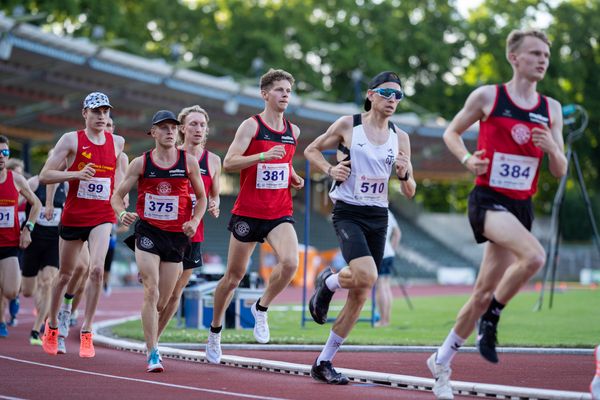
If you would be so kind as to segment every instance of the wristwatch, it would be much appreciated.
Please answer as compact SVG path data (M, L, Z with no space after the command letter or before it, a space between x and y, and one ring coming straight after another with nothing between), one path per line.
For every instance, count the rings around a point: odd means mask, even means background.
M401 181L408 181L410 174L409 176L409 172L407 169L405 176L403 177L399 177L398 175L398 179Z
M24 228L26 228L31 232L33 232L35 224L36 223L30 222L32 221L27 221L24 226Z

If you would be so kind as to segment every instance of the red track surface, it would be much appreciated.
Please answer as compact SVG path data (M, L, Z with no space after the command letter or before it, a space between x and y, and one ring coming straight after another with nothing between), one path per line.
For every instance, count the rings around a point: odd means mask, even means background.
M96 346L96 358L84 360L78 356L79 341L74 328L67 342L68 355L47 356L40 347L28 345L28 335L33 318L31 314L32 302L23 298L18 328L10 328L10 337L0 340L0 399L4 396L26 399L113 399L200 399L264 398L301 399L323 398L332 399L433 399L432 393L412 391L369 385L330 386L318 383L309 378L165 359L165 374L148 374L144 372L146 356ZM593 358L582 356L541 356L501 354L501 363L497 366L490 365L474 354L461 354L455 359L453 379L466 381L586 392L594 370ZM358 353L340 352L335 359L335 366L426 377L431 377L424 363L429 354L409 353ZM137 289L115 290L110 298L101 298L97 320L110 319L138 313L141 305L141 291ZM225 351L229 354L309 364L313 362L317 354L308 352L243 351ZM298 300L298 290L289 290L280 301ZM414 296L427 289L412 288L409 293ZM431 290L441 295L439 287Z

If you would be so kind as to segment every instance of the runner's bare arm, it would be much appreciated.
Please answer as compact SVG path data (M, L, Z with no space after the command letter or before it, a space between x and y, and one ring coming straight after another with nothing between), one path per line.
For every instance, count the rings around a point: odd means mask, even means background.
M207 210L213 217L218 218L220 214L220 186L221 164L221 160L219 156L213 153L209 153L209 162L210 168L213 174L212 177L212 184L208 202Z
M318 137L308 145L304 152L305 157L311 164L330 176L339 181L343 181L347 179L350 174L349 161L344 161L339 163L334 166L329 163L322 154L322 150L336 149L340 143L344 144L348 149L351 144L350 137L352 130L352 116L343 116L338 119L328 128L326 132Z
M30 188L28 183L24 177L18 174L13 174L15 185L20 195L24 197L31 206L31 209L29 215L29 220L25 223L34 227L37 217L40 213L42 205L40 201ZM31 242L30 230L24 227L21 231L19 247L26 248Z
M546 126L538 127L532 129L532 142L548 154L549 162L549 169L552 175L557 178L564 176L567 171L567 160L564 151L564 143L562 133L563 127L562 108L559 102L551 98L548 98L549 109L552 120L551 128Z
M478 88L471 93L467 99L463 108L455 116L446 129L443 135L444 142L452 154L460 161L472 172L477 175L485 173L489 164L489 159L485 158L485 154L484 150L477 151L471 156L462 139L461 135L471 126L476 122L486 117L486 113L490 111L493 104L496 92L496 88L491 85L486 85Z
M408 176L408 180L401 180L400 185L403 195L410 199L410 198L414 197L416 190L416 182L414 179L413 169L411 161L411 150L409 137L407 133L397 128L399 152L396 158L396 174L400 179Z
M131 189L137 182L142 173L143 165L143 155L134 159L127 168L124 179L114 192L110 201L114 211L118 217L118 221L125 226L128 226L134 222L138 217L135 212L127 212L124 199L126 195L128 195Z
M200 222L206 211L207 205L207 197L203 182L200 176L200 169L197 160L192 156L186 153L186 161L188 172L188 177L192 185L196 198L196 204L194 208L194 213L191 219L183 224L183 232L189 237L193 237Z
M54 150L47 160L39 176L40 183L44 184L59 183L74 179L87 180L94 176L95 171L90 164L86 165L81 171L64 171L65 160L71 160L75 155L77 148L77 136L76 132L69 132L62 136L54 148Z

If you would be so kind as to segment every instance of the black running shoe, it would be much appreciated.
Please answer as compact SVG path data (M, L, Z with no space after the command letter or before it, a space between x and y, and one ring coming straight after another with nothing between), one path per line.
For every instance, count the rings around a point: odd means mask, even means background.
M321 361L319 365L316 364L316 360L311 369L310 375L314 379L318 381L324 382L328 384L341 385L345 385L349 383L349 379L344 375L336 371L333 367L331 361Z
M481 319L479 323L479 332L477 338L477 347L479 351L483 358L492 363L498 363L499 361L496 350L497 340L497 325L490 321L485 320Z
M315 284L315 291L311 297L309 303L309 310L312 317L315 322L322 325L327 322L327 314L332 297L334 293L327 286L325 282L326 279L334 273L327 267L317 276Z

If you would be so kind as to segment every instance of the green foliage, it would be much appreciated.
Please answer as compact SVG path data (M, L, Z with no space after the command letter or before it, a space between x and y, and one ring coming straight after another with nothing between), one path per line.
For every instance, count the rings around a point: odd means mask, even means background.
M468 94L479 85L509 80L513 71L505 59L505 40L510 30L544 24L535 17L540 15L547 20L547 33L553 42L551 64L546 77L539 85L539 90L564 104L579 103L590 112L590 123L585 135L575 146L579 153L587 185L594 203L600 203L600 115L594 112L600 108L600 80L597 75L600 58L600 2L587 0L542 1L536 0L486 0L466 19L456 12L454 0L389 0L349 0L327 1L305 0L183 0L167 2L160 0L123 0L116 2L101 2L86 0L5 0L0 7L9 16L15 6L22 5L28 14L48 13L44 20L33 21L54 32L87 38L98 43L151 58L161 58L170 63L220 76L228 75L243 83L253 83L269 67L283 68L293 73L297 81L297 90L304 96L339 102L353 101L362 94L370 77L382 70L396 70L402 77L409 98L400 104L400 109L426 115L440 115L450 120L462 106ZM437 210L462 210L464 204L453 186L442 184L437 187L424 184L419 186L418 199L424 206ZM538 211L549 212L557 180L544 171L540 179L540 189L536 199ZM358 86L353 83L352 75L357 69L363 72Z
M588 323L595 320L597 311L594 305L598 304L600 294L599 290L568 290L564 292L556 292L552 309L548 310L545 304L542 312L531 311L539 295L535 292L524 292L515 297L503 313L499 339L501 346L550 347L579 347L592 348L597 342L597 324ZM439 345L446 336L453 325L458 312L468 297L464 295L453 296L411 297L415 310L409 310L403 298L394 299L391 325L384 328L371 328L370 324L365 322L358 323L345 343L368 345ZM272 344L321 344L325 342L331 328L329 324L320 326L308 320L304 329L300 328L300 312L288 310L282 311L271 310L269 321ZM203 344L207 338L207 330L185 329L177 329L173 320L160 339L163 342L177 342ZM113 334L122 337L143 341L143 334L140 321L133 321L112 328ZM238 330L224 329L222 333L222 343L255 343L251 330ZM474 345L474 335L471 335L467 345ZM362 316L367 318L371 315L363 310ZM370 306L366 305L365 310L370 310ZM333 302L333 307L341 304Z

